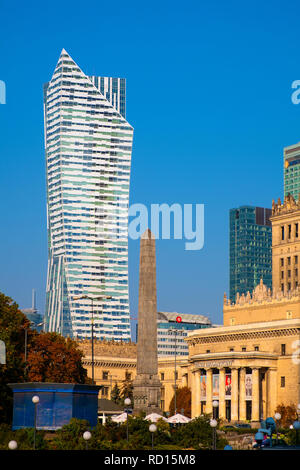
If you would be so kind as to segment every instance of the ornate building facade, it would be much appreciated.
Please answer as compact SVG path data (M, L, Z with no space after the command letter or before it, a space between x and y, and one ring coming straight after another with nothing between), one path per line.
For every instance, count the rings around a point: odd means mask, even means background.
M262 280L252 293L238 295L234 304L224 295L223 318L224 326L191 332L188 337L189 351L189 371L192 394L192 416L212 412L212 403L215 399L218 403L217 412L219 417L231 421L248 421L256 422L268 416L274 416L275 409L279 404L290 405L297 405L300 401L300 290L298 286L298 253L300 246L298 239L298 224L300 224L300 202L296 202L289 194L283 202L273 203L271 221L272 225L273 291L266 287Z
M96 385L102 385L101 397L111 399L111 393L116 383L121 390L123 382L127 380L133 381L136 376L137 352L137 345L134 343L125 343L113 341L95 341L94 369ZM175 379L175 357L160 357L158 360L158 374L161 384L160 393L161 397L160 401L161 411L169 411L169 405L174 395ZM177 356L176 360L177 364L176 370L177 378L177 389L188 385L188 361L186 356ZM79 348L84 352L83 365L87 370L89 378L92 376L91 343L90 339L78 342Z

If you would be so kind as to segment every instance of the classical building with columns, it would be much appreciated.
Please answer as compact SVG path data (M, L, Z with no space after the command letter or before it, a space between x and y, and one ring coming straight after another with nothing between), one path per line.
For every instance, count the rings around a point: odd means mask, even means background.
M94 373L96 385L101 385L100 398L105 398L110 399L112 391L116 383L120 390L125 381L132 381L136 376L137 354L137 345L134 343L125 343L114 341L104 341L96 340L94 346ZM175 359L173 356L158 357L158 375L161 383L160 396L161 394L160 406L162 411L169 411L170 402L174 395L175 383ZM176 381L177 389L188 385L188 357L178 355L176 358ZM90 340L78 341L78 346L84 354L82 361L83 365L87 370L88 376L92 378L92 367L91 344Z
M272 227L272 291L265 286L262 280L252 293L237 295L234 304L224 295L223 318L223 326L193 331L188 335L189 357L188 375L192 392L192 417L198 416L203 413L211 413L213 400L219 402L216 411L219 417L232 422L245 421L257 422L263 418L274 415L276 407L280 404L296 406L300 401L300 289L298 285L298 259L300 255L300 200L296 202L292 196L287 195L282 204L279 199L277 205L273 202L271 219Z

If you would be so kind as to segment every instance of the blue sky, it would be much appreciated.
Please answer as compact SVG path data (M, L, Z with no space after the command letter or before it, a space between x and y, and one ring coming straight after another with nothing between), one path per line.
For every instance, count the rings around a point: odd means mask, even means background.
M300 141L300 107L291 103L291 83L300 77L299 54L299 4L295 1L192 1L106 2L91 0L87 3L55 0L44 4L34 1L11 3L2 0L0 39L1 48L0 79L7 83L7 105L0 105L0 189L1 219L0 242L0 290L14 298L22 307L29 307L31 300L31 288L36 287L38 307L44 312L47 257L45 175L43 132L42 85L50 79L61 50L63 46L86 74L127 77L127 119L135 128L131 186L131 203L205 203L205 245L201 251L184 251L184 241L157 241L158 306L160 310L209 314L214 322L221 323L223 292L228 290L228 212L230 208L245 204L270 207L273 199L283 195L283 147ZM136 316L138 284L138 242L130 241L130 294L132 314Z

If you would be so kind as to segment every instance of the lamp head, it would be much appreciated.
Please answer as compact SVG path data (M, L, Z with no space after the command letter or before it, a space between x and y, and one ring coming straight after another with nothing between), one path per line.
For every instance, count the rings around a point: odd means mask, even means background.
M17 442L14 440L10 441L9 440L8 447L11 450L16 450L18 446Z
M151 424L149 427L149 431L152 433L156 432L157 428L158 427L154 424Z

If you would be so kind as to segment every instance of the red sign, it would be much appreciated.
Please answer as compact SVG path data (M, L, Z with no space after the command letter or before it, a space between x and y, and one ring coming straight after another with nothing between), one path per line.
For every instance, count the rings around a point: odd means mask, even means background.
M179 316L176 317L176 322L179 323L181 323L182 322L182 318Z

